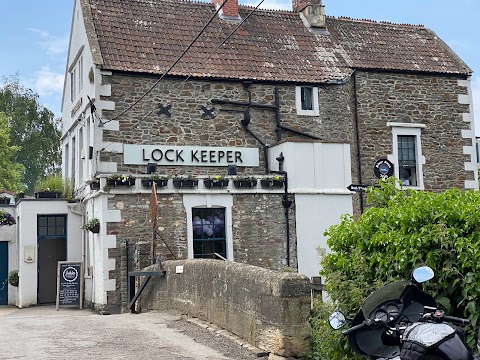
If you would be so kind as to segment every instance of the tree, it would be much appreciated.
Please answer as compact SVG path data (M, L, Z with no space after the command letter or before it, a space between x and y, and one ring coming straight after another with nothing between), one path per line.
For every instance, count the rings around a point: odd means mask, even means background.
M467 328L467 340L470 345L474 344L479 323L480 308L476 305L480 294L480 210L480 192L452 189L439 193L398 189L396 182L390 181L368 193L368 198L375 206L368 209L356 220L349 216L345 216L340 223L329 228L326 232L328 243L332 253L325 256L322 262L322 273L326 278L326 287L332 299L345 311L356 312L365 298L382 284L399 279L409 279L411 271L416 267L427 264L435 271L435 278L424 285L424 289L436 298L437 303L450 315L469 319L471 323Z
M12 144L20 148L14 157L13 161L24 165L24 181L27 187L27 192L32 194L36 183L42 178L58 171L61 160L59 121L54 119L54 114L39 103L38 95L30 89L24 87L19 84L18 75L8 78L4 78L4 86L0 88L0 112L4 112L9 120L10 135Z
M12 146L10 139L10 131L8 127L8 120L5 114L0 112L0 183L0 187L12 191L18 191L22 190L22 182L23 176L22 176L24 169L22 165L12 161L19 149L17 146Z

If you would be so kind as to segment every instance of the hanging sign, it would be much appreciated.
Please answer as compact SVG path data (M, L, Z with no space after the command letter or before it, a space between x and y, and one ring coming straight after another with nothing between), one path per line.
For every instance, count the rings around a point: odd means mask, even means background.
M380 178L385 179L392 176L394 172L394 168L392 163L389 160L385 159L380 159L375 162L374 169L374 173L377 178Z
M81 310L83 307L83 262L59 261L57 268L57 286L56 309L58 311L60 305L77 305Z

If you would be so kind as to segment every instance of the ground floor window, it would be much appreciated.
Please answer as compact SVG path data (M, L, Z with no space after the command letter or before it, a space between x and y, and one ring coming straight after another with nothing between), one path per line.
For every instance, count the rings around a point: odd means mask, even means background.
M216 253L227 259L226 240L225 217L225 208L192 208L193 252L193 258L216 258Z

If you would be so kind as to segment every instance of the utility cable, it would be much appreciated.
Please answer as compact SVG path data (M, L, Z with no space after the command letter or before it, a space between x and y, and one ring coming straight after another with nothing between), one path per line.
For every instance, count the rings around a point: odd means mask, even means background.
M188 46L182 53L174 62L162 75L148 90L133 103L120 113L108 121L104 122L104 124L117 119L124 114L130 110L135 106L149 94L161 81L177 64L194 44L203 33L210 24L211 24L228 0L224 0L222 4L218 7L214 14L213 14L209 20L191 42Z
M206 59L201 61L206 61L210 59L213 54L215 54L218 49L227 42L240 27L260 6L265 0L261 0L259 4L245 17L219 45L208 55ZM192 76L193 75L188 75L179 85L176 89L180 89ZM140 121L140 123L142 122L155 111L154 107L150 112L145 115Z
M208 56L204 61L205 61L209 60L212 55L223 45L227 42L246 20L256 11L265 0L261 0L257 6L237 25L234 29ZM178 88L180 88L184 83L190 79L192 75L188 75L186 79L180 84ZM149 116L151 113L150 111Z

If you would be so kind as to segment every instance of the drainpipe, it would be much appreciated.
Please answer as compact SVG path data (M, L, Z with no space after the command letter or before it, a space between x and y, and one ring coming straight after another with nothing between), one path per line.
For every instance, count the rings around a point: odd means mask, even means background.
M289 210L293 201L289 200L288 191L288 173L285 171L283 171L283 166L284 158L283 153L280 153L279 157L276 158L279 164L279 171L275 172L276 171L271 171L271 173L283 174L285 178L284 191L283 197L282 204L284 208L284 212L286 225L286 260L287 266L290 266L290 233L289 214Z
M354 105L355 127L356 136L357 158L357 162L358 180L360 184L363 184L362 177L361 155L361 151L359 131L358 103L357 84L356 69L353 74L354 96ZM360 209L362 214L364 211L363 198L363 194L364 193L360 192Z

